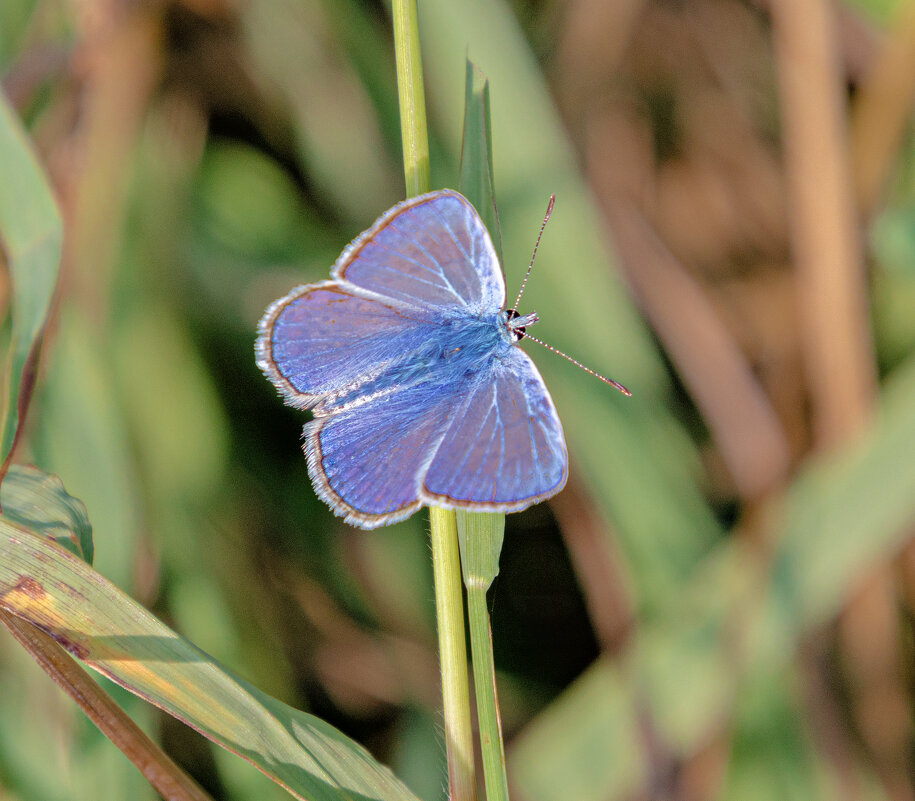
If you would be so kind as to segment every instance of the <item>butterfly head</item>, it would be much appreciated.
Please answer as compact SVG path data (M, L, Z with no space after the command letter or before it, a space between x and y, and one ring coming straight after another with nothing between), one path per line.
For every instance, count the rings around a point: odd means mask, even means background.
M504 312L504 324L509 334L510 339L514 343L519 341L525 337L527 327L539 321L538 315L534 312L524 315L520 315L516 310L512 309Z

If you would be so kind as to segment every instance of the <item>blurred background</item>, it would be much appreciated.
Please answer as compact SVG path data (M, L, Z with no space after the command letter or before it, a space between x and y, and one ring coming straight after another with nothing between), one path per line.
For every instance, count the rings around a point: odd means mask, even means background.
M915 615L915 161L911 125L915 78L915 5L908 0L471 0L419 0L435 187L457 185L466 56L491 79L495 178L510 296L521 280L550 192L558 198L525 302L541 316L538 336L633 389L630 400L530 343L560 409L573 457L570 486L551 502L509 517L500 575L489 597L513 796L520 801L639 799L915 799L913 626ZM65 261L22 459L56 473L87 506L95 530L96 568L205 650L265 691L327 720L367 746L427 801L443 798L446 784L426 515L369 534L343 525L313 494L298 441L305 415L285 407L254 364L255 326L265 306L297 284L324 279L341 248L404 194L389 8L367 0L4 0L0 13L0 80L31 134L56 190L65 220ZM154 798L137 773L5 635L0 637L0 800ZM218 800L287 797L248 765L115 688L116 697Z

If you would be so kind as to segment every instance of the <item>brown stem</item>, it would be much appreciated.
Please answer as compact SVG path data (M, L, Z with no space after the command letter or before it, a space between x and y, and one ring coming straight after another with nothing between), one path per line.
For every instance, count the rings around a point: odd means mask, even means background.
M206 793L140 729L137 725L67 653L47 634L5 610L0 610L0 621L45 671L83 710L93 722L128 758L166 801L212 801L211 797Z
M915 97L915 4L904 4L897 22L889 31L885 41L878 51L873 65L858 87L851 117L851 153L859 204L863 217L868 218L875 212L893 166L899 156L900 145L910 118Z
M855 207L846 128L844 91L837 45L834 5L827 0L770 0L778 71L791 222L792 251L795 259L802 338L817 443L821 448L835 445L861 429L868 420L875 392L876 374L867 307L867 293L858 216Z
M826 0L771 0L784 126L784 138L801 326L817 446L827 449L848 441L867 424L874 402L877 381L867 306L868 297L861 242L861 216L857 208L846 120L846 102L836 43L835 5ZM897 614L890 567L883 563L862 578L840 619L838 635L846 661L845 678L850 686L852 713L887 792L895 801L912 801L915 793L901 768L912 729L906 690L901 677ZM873 206L882 180L900 109L892 109L887 121L867 111L878 89L872 87L858 124L857 189L864 204ZM908 107L912 95L894 82L898 105Z

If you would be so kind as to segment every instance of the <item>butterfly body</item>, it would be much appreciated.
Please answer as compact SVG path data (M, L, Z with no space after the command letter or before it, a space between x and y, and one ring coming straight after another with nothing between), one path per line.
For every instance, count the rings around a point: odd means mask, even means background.
M563 434L553 403L534 364L516 344L536 316L503 311L505 291L500 267L484 224L467 200L455 192L443 190L406 201L387 212L343 252L327 281L298 287L270 307L261 322L257 348L258 364L291 405L314 410L315 419L304 427L305 448L311 477L319 495L348 522L367 528L394 522L429 504L480 511L517 511L558 492L566 482L568 461Z
M479 371L492 362L505 357L511 347L507 326L500 320L501 314L476 317L469 316L441 320L438 327L429 332L429 339L391 365L384 375L378 378L378 386L395 384L405 387L421 381L450 383Z

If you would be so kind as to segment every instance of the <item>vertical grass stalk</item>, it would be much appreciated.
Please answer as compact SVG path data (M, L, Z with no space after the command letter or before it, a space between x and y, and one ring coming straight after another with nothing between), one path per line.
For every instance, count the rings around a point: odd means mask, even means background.
M475 777L473 761L473 746L459 551L455 512L430 507L431 541L436 601L436 607L449 781L449 801L473 801L475 797ZM412 0L393 0L392 7L395 51L406 190L407 197L421 194L430 190L429 154L416 2Z
M428 140L416 0L393 0L392 7L396 66L406 189L406 195L410 197L430 191L430 172Z
M458 512L457 516L462 568L467 594L475 694L487 801L508 801L508 790L501 722L498 705L490 623L486 600L487 591L498 572L498 564L504 533L504 514L470 513Z
M475 778L467 655L464 624L460 558L455 511L430 506L431 540L435 588L436 605L449 781L449 801L472 801L475 797Z
M504 533L505 514L458 512L457 518L462 570L467 591L475 691L487 801L507 801L508 795L504 751L497 697L490 622L486 602L486 592L497 574ZM483 73L468 59L465 74L465 109L461 167L461 190L480 212L501 261L501 234L495 200L492 151L491 122L488 81Z

